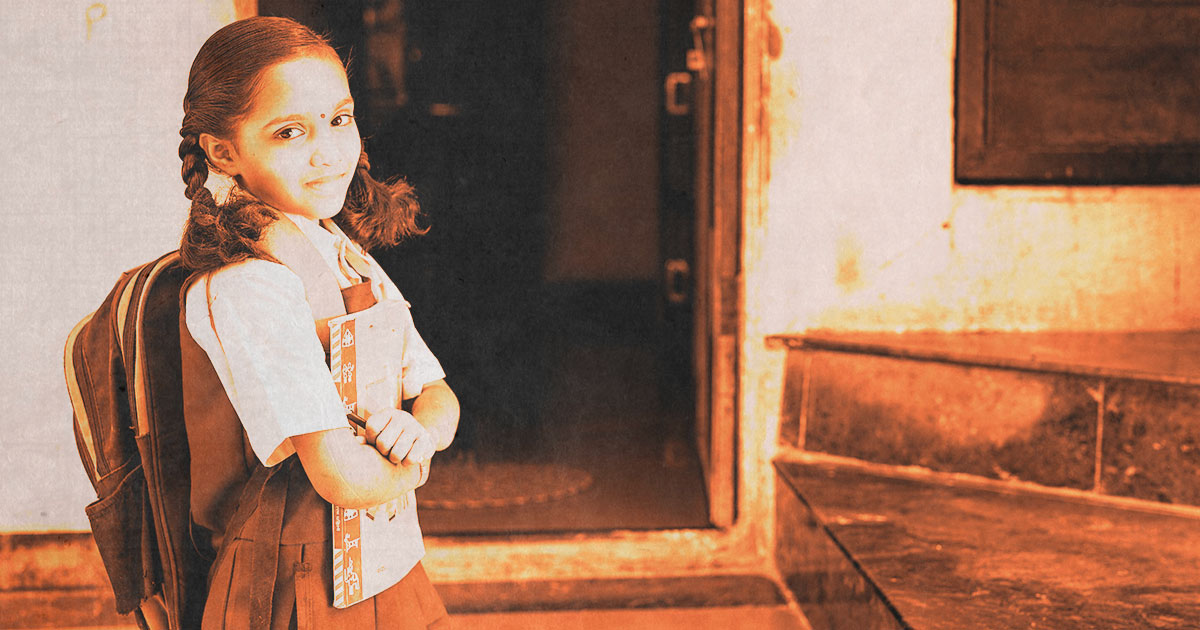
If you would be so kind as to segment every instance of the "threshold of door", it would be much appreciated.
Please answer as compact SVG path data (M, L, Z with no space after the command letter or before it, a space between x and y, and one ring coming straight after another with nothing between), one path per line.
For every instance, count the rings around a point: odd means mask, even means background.
M776 581L761 575L744 574L700 576L531 580L464 583L436 583L437 589L451 614L601 610L729 608L745 607L768 608L786 605L787 599Z

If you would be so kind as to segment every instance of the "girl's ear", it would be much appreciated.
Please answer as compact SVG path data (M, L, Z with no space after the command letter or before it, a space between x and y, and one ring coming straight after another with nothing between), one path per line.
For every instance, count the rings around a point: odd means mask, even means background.
M206 133L201 133L198 138L199 144L204 151L210 164L227 175L235 177L239 174L237 167L238 162L236 149L231 142Z

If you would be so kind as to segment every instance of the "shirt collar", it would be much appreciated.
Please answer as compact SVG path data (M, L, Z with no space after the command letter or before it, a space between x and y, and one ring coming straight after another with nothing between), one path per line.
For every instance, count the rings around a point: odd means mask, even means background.
M329 231L322 227L317 220L307 217L281 211L281 214L291 220L309 240L313 242L320 249L324 251L330 250L335 251L337 247L336 242L337 237Z

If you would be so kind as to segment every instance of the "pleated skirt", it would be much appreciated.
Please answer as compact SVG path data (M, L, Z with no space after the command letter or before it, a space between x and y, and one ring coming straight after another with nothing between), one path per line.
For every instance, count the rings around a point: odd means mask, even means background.
M377 629L414 630L445 630L453 627L441 599L419 562L402 581L372 598L342 609L332 606L332 551L329 541L280 545L277 575L273 598L271 630L313 630L335 628L339 630ZM248 630L250 616L250 584L254 578L250 565L252 541L237 538L219 566L214 566L201 630Z

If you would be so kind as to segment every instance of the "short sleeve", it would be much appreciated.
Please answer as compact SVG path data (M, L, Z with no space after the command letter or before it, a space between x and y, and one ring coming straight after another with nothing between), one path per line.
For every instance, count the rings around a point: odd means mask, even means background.
M265 466L275 465L295 452L289 437L347 426L344 407L333 383L300 278L281 264L251 259L219 270L211 275L211 325L204 279L197 281L186 296L186 325L198 344L205 350L245 428L252 449Z
M402 390L404 399L411 399L420 394L424 386L432 382L445 378L445 372L436 357L424 342L417 330L409 312L407 316L408 324L406 328L405 349L402 365Z
M425 385L446 377L444 370L437 358L424 341L417 330L412 318L410 306L395 284L373 257L367 255L366 258L380 278L385 299L401 300L406 304L405 350L402 365L402 395L405 400L418 396Z

